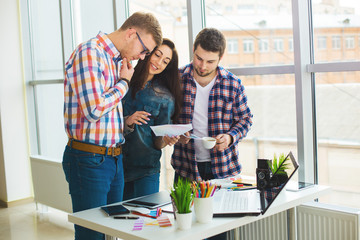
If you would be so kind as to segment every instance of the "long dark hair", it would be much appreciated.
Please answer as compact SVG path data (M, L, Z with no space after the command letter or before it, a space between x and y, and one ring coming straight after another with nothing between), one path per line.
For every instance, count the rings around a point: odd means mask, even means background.
M175 110L171 120L176 123L178 119L182 105L182 94L180 84L180 78L178 68L178 54L174 44L170 39L164 38L162 44L168 46L172 51L172 58L166 67L161 73L154 75L153 79L157 82L162 86L166 87L170 92L174 98L175 102ZM155 52L157 48L155 48L153 52L143 60L140 59L134 69L134 73L130 82L130 86L132 89L131 95L133 99L135 99L136 93L142 89L146 80L148 76L148 71L150 64L149 60Z

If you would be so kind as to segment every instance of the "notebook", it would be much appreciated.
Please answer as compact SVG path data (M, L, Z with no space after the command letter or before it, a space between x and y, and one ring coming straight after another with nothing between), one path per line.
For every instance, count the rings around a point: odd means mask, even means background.
M120 204L116 205L106 206L101 207L102 210L106 212L108 216L112 216L117 215L126 214L130 213L130 211L122 205Z
M166 205L171 203L170 193L166 191L161 191L156 193L129 200L122 203L124 205L138 207L143 207L147 208L152 209Z
M282 163L288 165L288 168L285 170L288 177L286 181L282 184L280 186L260 191L256 189L250 190L237 191L233 191L228 189L222 189L214 193L214 198L213 207L214 217L220 217L249 216L256 216L265 213L269 208L281 191L283 191L286 185L299 167L291 151L287 156L287 160Z

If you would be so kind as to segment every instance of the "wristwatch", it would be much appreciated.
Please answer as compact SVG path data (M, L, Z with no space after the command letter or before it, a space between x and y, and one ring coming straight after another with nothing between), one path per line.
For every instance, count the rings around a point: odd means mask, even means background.
M129 80L123 77L118 80L121 81L122 80L126 82L129 87L130 81Z

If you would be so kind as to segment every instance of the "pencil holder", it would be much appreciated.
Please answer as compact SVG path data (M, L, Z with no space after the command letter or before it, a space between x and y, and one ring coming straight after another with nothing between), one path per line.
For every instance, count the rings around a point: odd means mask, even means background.
M194 207L196 219L199 223L207 223L211 221L212 221L213 215L213 197L207 197L203 198L194 198Z

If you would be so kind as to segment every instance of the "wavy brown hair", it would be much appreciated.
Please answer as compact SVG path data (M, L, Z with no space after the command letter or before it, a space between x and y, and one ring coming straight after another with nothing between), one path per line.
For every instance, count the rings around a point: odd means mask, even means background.
M168 46L172 51L172 58L166 67L161 73L154 75L152 83L156 82L168 89L174 98L175 102L175 110L171 120L175 123L177 123L180 112L182 105L182 93L180 85L180 77L178 69L178 54L174 43L170 40L164 37L162 44ZM139 59L137 64L134 69L134 73L130 82L130 86L132 89L131 95L133 99L135 99L136 93L142 89L148 76L150 62L149 60L158 48L155 48L152 53L144 58L144 60Z

